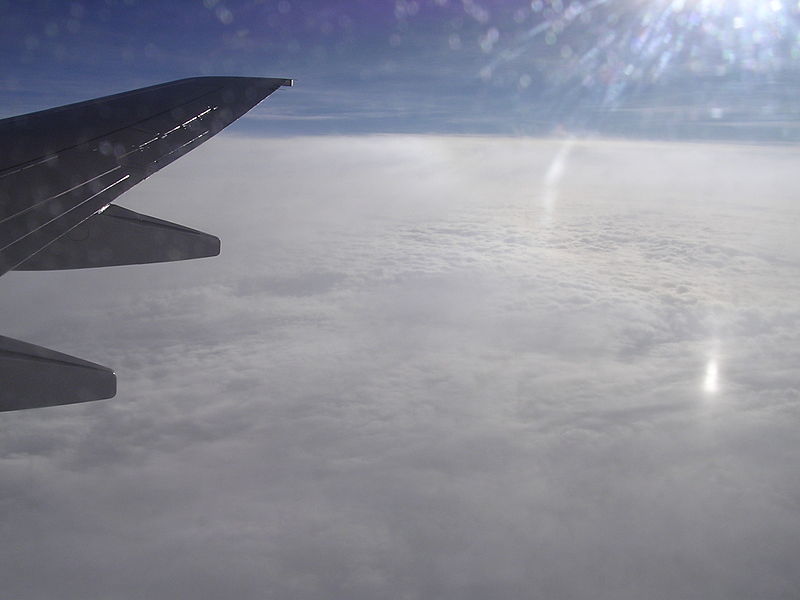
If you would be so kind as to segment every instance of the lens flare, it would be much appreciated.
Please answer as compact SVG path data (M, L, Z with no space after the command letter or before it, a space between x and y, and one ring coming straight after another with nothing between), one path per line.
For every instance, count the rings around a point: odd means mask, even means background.
M800 4L773 0L595 0L566 2L532 2L533 26L510 35L502 30L497 37L505 43L494 45L489 59L479 72L484 79L491 79L499 69L517 69L515 80L522 81L525 65L534 64L559 91L555 96L563 103L566 89L576 97L591 95L593 101L611 107L621 104L625 97L651 85L695 76L722 77L740 77L747 74L776 75L792 70L800 59Z

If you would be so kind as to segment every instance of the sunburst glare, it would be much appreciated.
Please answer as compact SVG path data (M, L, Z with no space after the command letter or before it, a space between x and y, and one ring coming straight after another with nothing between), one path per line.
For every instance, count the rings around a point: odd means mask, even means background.
M800 29L797 24L800 5L776 0L604 0L563 2L556 0L545 2L535 0L530 5L537 24L508 38L502 31L500 38L512 40L503 48L497 47L481 71L481 76L488 80L498 68L523 63L532 56L546 62L559 61L559 69L547 69L548 78L562 90L569 89L576 97L590 92L604 106L617 106L625 94L655 83L700 75L721 77L745 73L775 74L792 65L800 56ZM519 81L528 82L522 72Z

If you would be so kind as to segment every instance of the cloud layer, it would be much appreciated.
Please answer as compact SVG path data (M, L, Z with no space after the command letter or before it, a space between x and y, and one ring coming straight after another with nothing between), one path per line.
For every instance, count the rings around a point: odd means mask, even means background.
M222 137L122 197L122 205L216 233L224 240L220 258L189 263L67 273L11 273L0 281L0 310L11 317L2 333L115 366L121 393L112 401L3 415L0 433L0 579L8 596L22 598L490 598L789 598L800 585L792 560L800 549L799 491L794 455L798 442L798 258L794 152L784 148L590 141L378 136L257 140Z

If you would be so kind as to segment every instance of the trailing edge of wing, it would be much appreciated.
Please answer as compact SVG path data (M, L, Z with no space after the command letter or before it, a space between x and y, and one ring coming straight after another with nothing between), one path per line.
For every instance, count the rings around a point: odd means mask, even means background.
M8 411L78 403L110 398L116 394L116 378L114 372L109 368L35 345L0 336L0 411Z
M58 270L177 261L218 255L220 250L220 240L214 236L167 221L141 214L112 204L100 213L93 216L15 268L19 271Z

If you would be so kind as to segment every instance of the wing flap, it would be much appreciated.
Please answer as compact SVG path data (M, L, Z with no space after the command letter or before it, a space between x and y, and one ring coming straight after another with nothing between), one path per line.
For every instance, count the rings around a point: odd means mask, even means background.
M14 232L16 241L2 249L0 253L0 273L10 269L24 261L96 213L137 182L130 174L122 174L117 170L102 176L65 195L50 199L43 205L22 214L17 220L0 223L0 232L5 225ZM51 215L56 211L56 216Z
M9 411L85 402L110 398L116 394L116 375L109 368L39 346L0 336L0 411Z
M220 242L217 237L167 221L141 214L112 204L105 210L93 216L15 268L22 271L55 270L164 262L214 256L219 254Z

